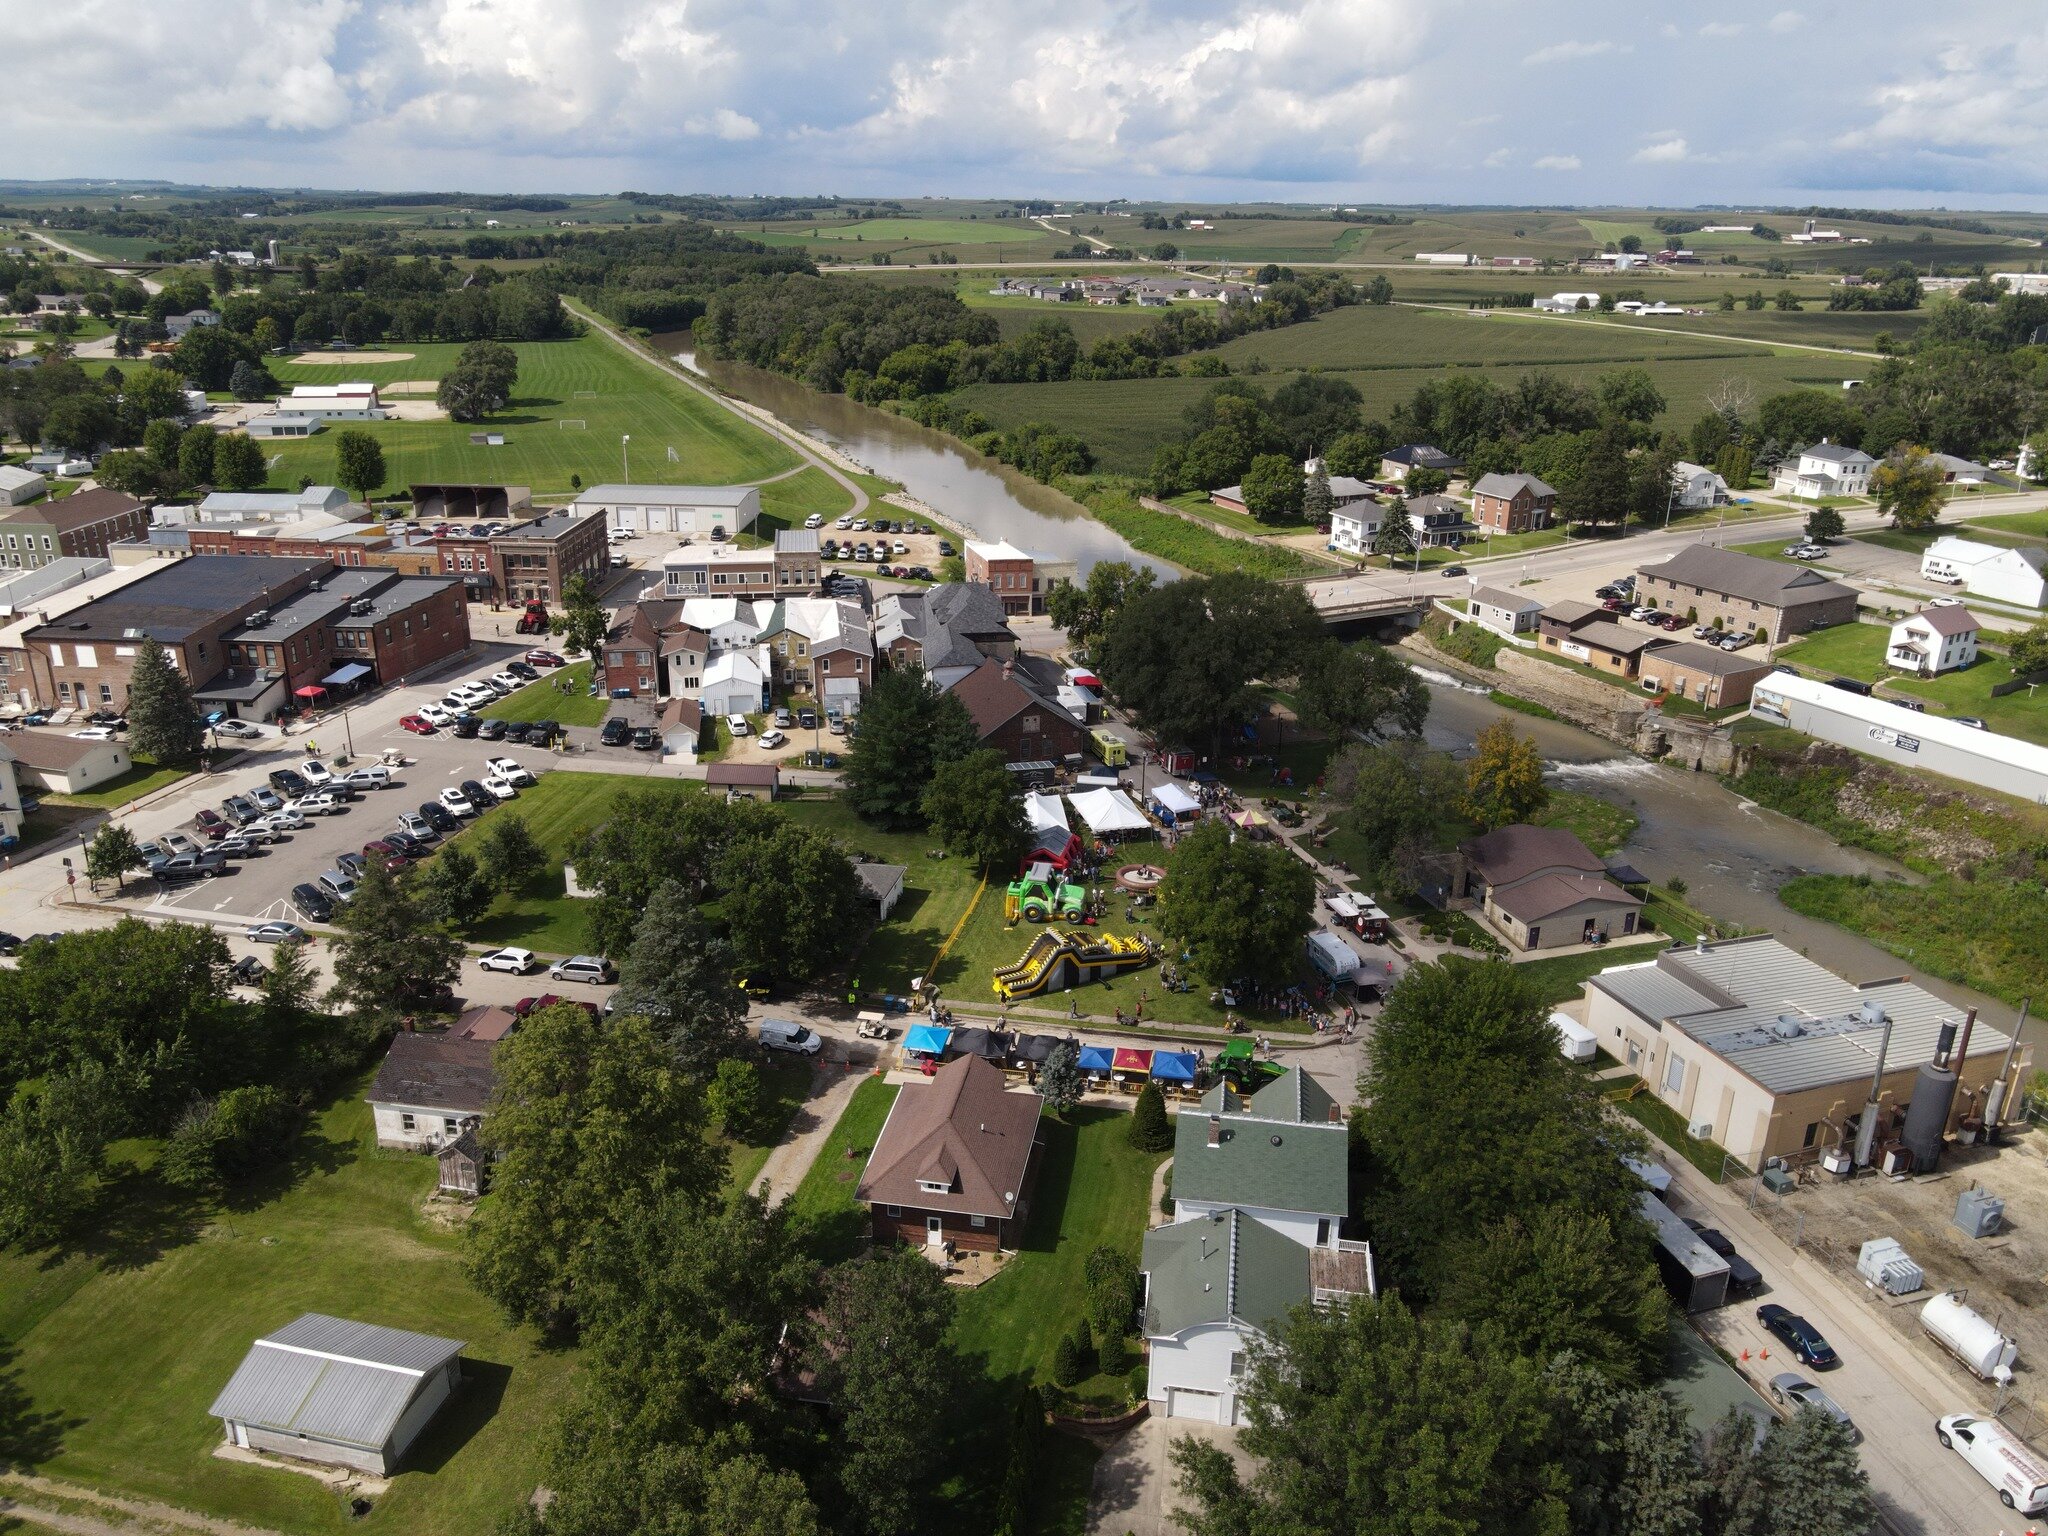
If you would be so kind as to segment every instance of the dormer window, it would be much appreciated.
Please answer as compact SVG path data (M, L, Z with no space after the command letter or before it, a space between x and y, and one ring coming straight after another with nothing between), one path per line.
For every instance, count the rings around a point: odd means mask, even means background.
M934 1194L945 1194L950 1192L950 1186L944 1183L922 1180L918 1180L918 1186L921 1191Z

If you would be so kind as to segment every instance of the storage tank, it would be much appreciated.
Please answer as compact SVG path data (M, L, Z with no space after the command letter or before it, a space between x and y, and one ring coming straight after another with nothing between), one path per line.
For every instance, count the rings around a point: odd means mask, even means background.
M2003 1382L2011 1380L2018 1353L2017 1345L1952 1292L1933 1297L1921 1310L1920 1317L1924 1330L1981 1379Z
M1948 1066L1949 1053L1955 1039L1955 1025L1945 1022L1940 1028L1935 1058L1919 1068L1899 1136L1912 1158L1914 1172L1931 1172L1938 1164L1957 1085L1957 1073Z

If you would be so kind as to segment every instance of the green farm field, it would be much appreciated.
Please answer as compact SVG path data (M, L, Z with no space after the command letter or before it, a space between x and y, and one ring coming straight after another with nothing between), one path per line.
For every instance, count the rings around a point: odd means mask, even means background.
M507 412L475 426L447 421L349 423L348 427L369 432L384 445L388 492L416 482L444 481L524 484L543 494L568 494L574 474L587 486L620 479L621 435L630 435L634 479L662 482L720 484L754 481L796 467L796 455L774 438L690 387L594 334L575 339L515 344L521 367L514 398ZM272 369L282 383L365 380L382 384L440 379L461 349L453 344L394 344L387 350L413 354L402 361L311 365L285 360ZM310 438L269 441L271 485L294 486L302 474L326 484L334 480L337 429ZM469 434L487 429L507 436L502 447L473 445ZM432 398L424 395L396 395L393 400ZM677 462L667 462L668 448L676 449Z
M114 1148L108 1214L80 1251L56 1258L0 1254L0 1338L9 1353L9 1456L53 1477L296 1536L340 1536L340 1532L486 1532L533 1491L540 1434L577 1376L573 1352L540 1349L466 1282L457 1234L425 1218L420 1207L436 1183L432 1158L378 1149L359 1080L320 1107L285 1164L234 1191L227 1206L209 1207L179 1199L150 1175L154 1143L124 1142ZM309 1310L464 1340L467 1384L367 1515L352 1521L344 1498L312 1478L213 1458L221 1427L206 1411L254 1339Z
M961 261L1044 260L1072 241L1027 220L906 217L853 221L803 220L738 222L720 226L727 232L774 247L805 250L824 263L866 262L878 254L910 261L927 261L943 252Z
M1748 350L1726 342L1579 323L1562 316L1537 316L1499 311L1455 311L1397 306L1351 305L1281 329L1244 334L1213 351L1236 370L1255 357L1270 369L1352 369L1458 365L1492 366L1521 363L1630 363L1707 355L1736 358Z

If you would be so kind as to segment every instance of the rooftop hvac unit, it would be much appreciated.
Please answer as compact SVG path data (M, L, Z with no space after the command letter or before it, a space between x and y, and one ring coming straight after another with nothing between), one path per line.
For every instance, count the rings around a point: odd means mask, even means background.
M1910 1258L1894 1238L1879 1238L1864 1242L1859 1254L1856 1270L1866 1282L1890 1295L1908 1295L1922 1288L1925 1276L1920 1266Z
M1702 1120L1691 1122L1688 1127L1689 1134L1696 1139L1704 1141L1711 1139L1714 1127L1711 1121Z
M1997 1235L2003 1227L2004 1199L1978 1187L1973 1187L1959 1193L1951 1223L1969 1237L1981 1239Z
M245 621L245 625L252 628L265 626L270 621L271 615L268 610L259 610L249 614Z
M1912 1152L1902 1143L1895 1143L1884 1148L1880 1165L1882 1173L1888 1177L1901 1178L1910 1174L1914 1168L1914 1158Z

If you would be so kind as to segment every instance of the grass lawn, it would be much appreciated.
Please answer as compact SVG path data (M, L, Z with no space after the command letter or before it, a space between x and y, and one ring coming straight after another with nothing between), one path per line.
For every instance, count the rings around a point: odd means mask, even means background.
M732 1136L721 1127L719 1138L730 1159L727 1187L729 1194L747 1191L756 1183L771 1150L779 1143L808 1095L812 1072L809 1065L795 1060L771 1060L760 1067L761 1111L756 1124L744 1135Z
M1615 853L1633 835L1639 824L1639 818L1626 808L1591 795L1557 788L1552 786L1548 806L1537 819L1537 825L1563 828L1578 836L1596 856L1605 858Z
M73 795L47 795L42 798L47 805L98 809L108 809L124 805L189 775L190 768L157 765L153 760L137 755L129 770L93 790Z
M1930 713L1972 715L1984 720L1990 730L2048 746L2048 698L2041 698L2038 689L2021 691L2001 697L1992 697L1991 687L2011 681L2011 669L2003 659L1980 655L1979 660L1969 668L1928 679L1900 678L1886 691L1927 701Z
M1699 1171L1717 1182L1725 1178L1747 1175L1749 1170L1717 1144L1692 1135L1683 1117L1646 1086L1636 1083L1635 1092L1619 1091L1609 1099L1621 1112L1634 1119L1659 1140L1681 1155Z
M54 804L46 797L38 807L23 818L18 853L61 837L74 836L73 828L95 815L95 808L65 804Z
M539 1350L464 1279L457 1236L422 1219L419 1206L435 1185L432 1159L376 1149L370 1115L355 1081L319 1112L288 1167L238 1192L225 1211L195 1210L173 1201L147 1172L148 1144L121 1144L108 1219L93 1232L84 1251L57 1259L0 1254L0 1336L13 1351L10 1376L42 1430L32 1435L25 1415L10 1450L49 1475L291 1533L486 1531L532 1491L536 1442L575 1379L574 1356ZM308 1310L466 1340L468 1384L367 1517L353 1522L334 1493L309 1477L212 1459L221 1430L206 1410L253 1340Z
M556 720L566 725L585 726L601 724L609 713L610 701L601 695L592 697L588 691L594 663L590 659L554 670L488 706L480 712L484 717L516 721ZM560 691L565 682L569 691Z
M1044 1116L1042 1160L1031 1212L1018 1254L997 1277L962 1298L955 1330L957 1344L995 1381L1025 1385L1050 1381L1053 1352L1061 1335L1071 1331L1086 1293L1084 1269L1088 1254L1100 1245L1118 1248L1136 1260L1148 1219L1152 1178L1165 1153L1139 1152L1128 1143L1129 1114L1114 1109L1084 1106L1073 1111L1072 1124Z
M1128 486L1094 480L1077 480L1059 486L1087 506L1089 512L1143 552L1199 574L1213 575L1240 570L1275 580L1308 575L1325 567L1289 547L1230 538L1168 513L1155 512L1141 506Z
M1936 528L1905 530L1890 527L1856 532L1853 536L1854 541L1913 555L1919 555L1938 538L1951 530Z
M2011 535L2020 540L2032 543L2048 540L2048 510L1998 515L1979 515L1971 508L1967 517L1968 526L1981 532Z
M1804 637L1779 649L1777 658L1804 671L1831 673L1874 683L1892 673L1884 658L1889 636L1889 627L1852 621Z
M424 482L525 484L542 494L570 492L572 474L588 486L620 479L621 435L630 435L635 479L720 484L756 480L796 466L793 449L665 371L595 333L577 339L515 344L521 372L508 410L476 426L448 421L389 421L347 424L376 437L385 449L388 488ZM379 383L439 379L461 349L453 343L394 343L384 350L413 354L402 362L311 365L280 359L271 369L284 385L365 380ZM317 483L333 483L339 428L309 438L269 441L271 486L295 486L307 474ZM472 430L503 432L507 442L496 448L470 443Z
M1213 502L1206 492L1195 491L1169 498L1169 504L1212 523L1259 537L1313 533L1317 531L1316 525L1309 522L1265 523L1247 513L1238 512Z
M832 519L850 510L853 500L839 483L821 469L811 465L793 475L768 482L760 487L762 510L753 534L765 542L775 531L801 527L806 517L814 513Z
M869 1235L866 1213L855 1201L853 1193L899 1089L878 1077L870 1077L859 1085L827 1141L792 1197L794 1217L809 1226L809 1246L821 1262L835 1262L860 1253Z
M1618 950L1600 949L1516 964L1517 974L1535 985L1541 1002L1548 1007L1579 997L1585 981L1602 970L1653 958L1654 947L1625 946Z

